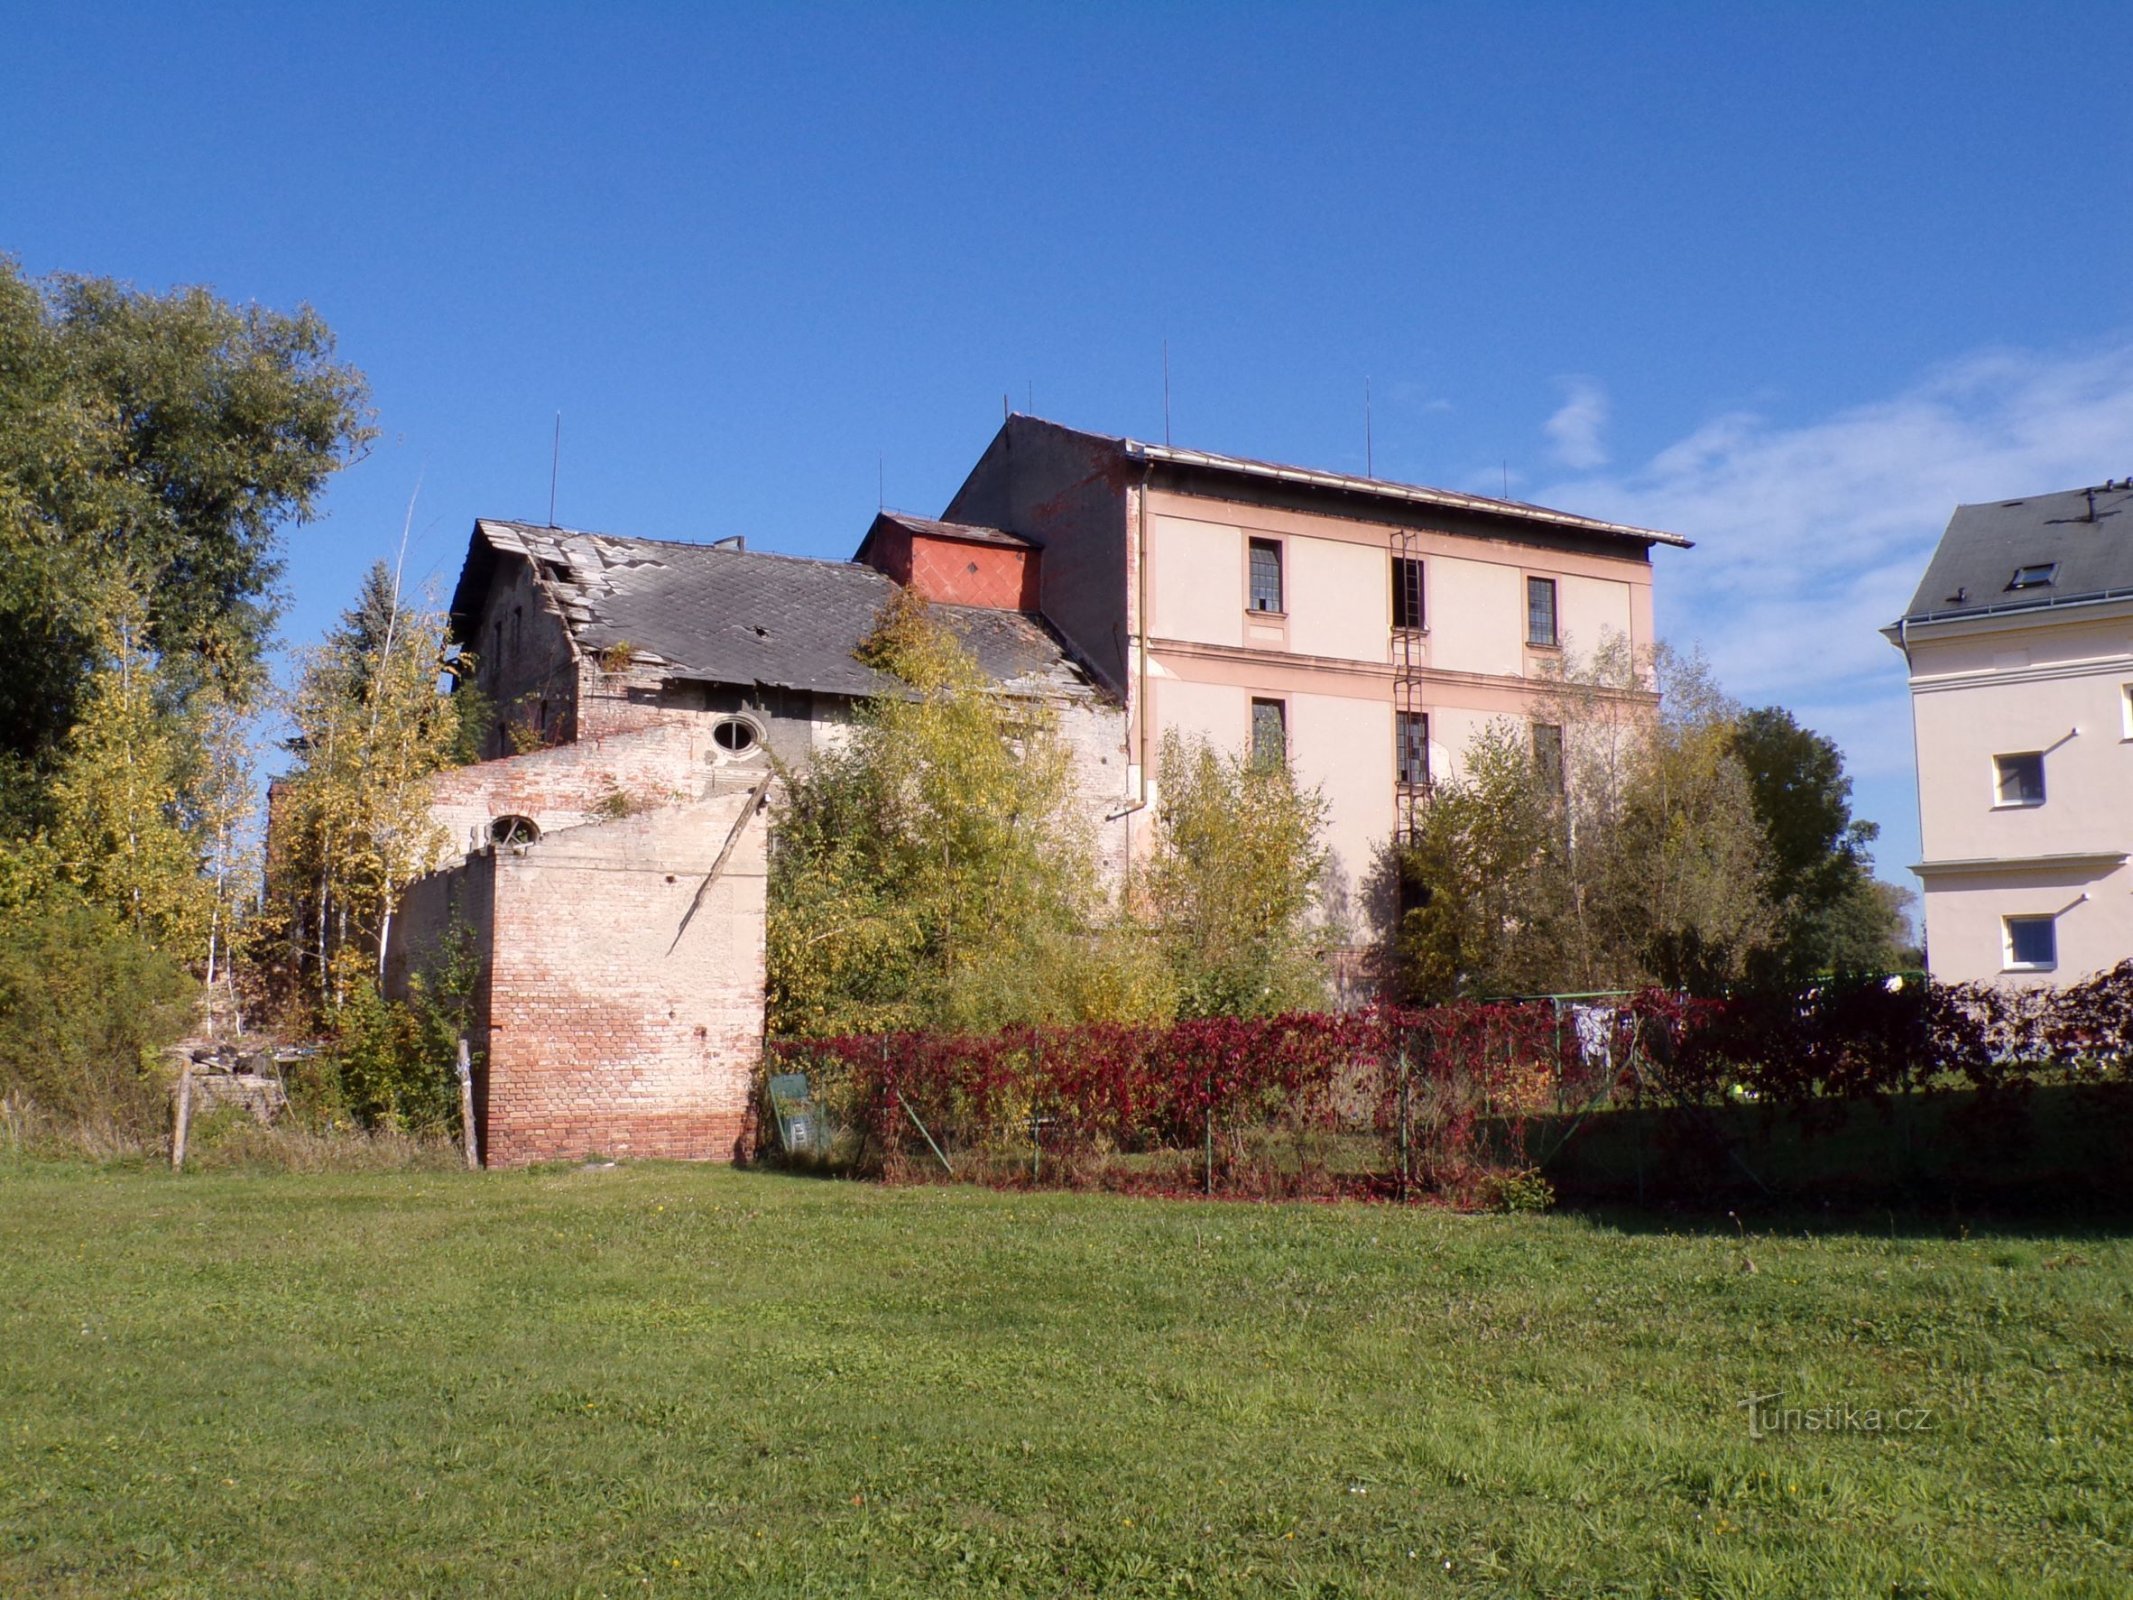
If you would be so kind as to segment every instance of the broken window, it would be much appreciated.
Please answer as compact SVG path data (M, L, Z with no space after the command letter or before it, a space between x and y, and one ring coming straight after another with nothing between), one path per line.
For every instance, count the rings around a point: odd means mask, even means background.
M1419 630L1425 627L1424 565L1421 560L1403 557L1393 557L1392 564L1393 627L1397 630Z
M1284 765L1287 761L1285 703L1278 699L1254 698L1251 703L1251 759L1255 765Z
M1430 780L1428 747L1429 735L1429 718L1427 713L1402 711L1396 713L1396 756L1399 785L1413 789L1427 788Z
M491 843L505 847L533 843L540 837L540 829L533 819L522 815L508 814L493 818L489 828Z
M1283 612L1284 606L1281 543L1276 540L1254 538L1248 541L1250 576L1250 609L1255 612Z

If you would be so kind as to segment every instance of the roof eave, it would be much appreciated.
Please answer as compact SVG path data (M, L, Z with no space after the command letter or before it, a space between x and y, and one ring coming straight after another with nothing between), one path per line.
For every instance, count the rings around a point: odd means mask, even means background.
M1246 459L1127 439L1119 441L1127 456L1144 461L1233 474L1308 488L1327 489L1401 502L1540 523L1570 531L1601 534L1684 549L1694 548L1694 541L1682 535L1483 496Z

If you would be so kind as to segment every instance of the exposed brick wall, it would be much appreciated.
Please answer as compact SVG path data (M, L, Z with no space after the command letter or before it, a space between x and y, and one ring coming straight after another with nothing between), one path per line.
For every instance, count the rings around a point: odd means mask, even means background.
M490 1162L503 1166L589 1154L696 1159L730 1158L743 1130L763 1030L765 827L743 792L599 827L572 830L496 858L487 1084ZM704 879L738 821L742 825L735 850L690 916Z
M527 847L486 852L420 883L404 903L402 948L392 966L401 982L411 957L454 915L469 928L484 966L478 1007L487 1045L477 1083L477 1117L485 1160L495 1167L598 1154L643 1158L730 1159L745 1131L764 1022L765 819L743 790L621 821L561 831ZM705 878L730 837L735 848L708 889Z
M720 764L706 714L696 713L632 732L587 739L518 756L448 770L431 779L431 814L444 829L455 853L463 854L487 844L491 820L508 815L531 817L543 834L611 818L617 794L640 807L695 799L705 792Z

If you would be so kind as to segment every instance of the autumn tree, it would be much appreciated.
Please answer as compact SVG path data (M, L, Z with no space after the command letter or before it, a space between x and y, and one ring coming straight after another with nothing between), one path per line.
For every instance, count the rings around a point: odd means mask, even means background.
M301 657L296 682L287 702L296 765L276 786L269 890L305 983L324 1004L338 1000L351 973L374 969L382 960L396 903L410 882L439 865L447 842L430 815L427 779L448 765L460 743L460 705L439 686L459 669L446 646L447 620L439 608L409 601L391 568L381 560L367 572L356 602L322 643Z
M1617 642L1565 667L1539 699L1532 724L1493 723L1470 746L1460 772L1440 784L1401 863L1406 896L1393 941L1406 984L1420 996L1619 990L1649 982L1708 989L1740 978L1774 933L1775 919L1764 885L1764 843L1746 771L1731 746L1736 710L1701 662L1660 648L1636 653Z
M1020 1021L1062 1021L1160 1008L1149 964L1131 933L1106 917L1090 832L1074 801L1069 757L1048 707L1000 692L919 597L905 592L887 604L860 653L892 686L859 707L847 743L818 753L805 773L786 773L773 830L768 919L770 1013L774 1031L798 1035L925 1027L984 1029Z
M1180 1013L1192 1016L1257 1016L1322 1007L1327 997L1319 892L1327 854L1321 838L1328 807L1316 790L1301 789L1286 761L1221 751L1203 738L1190 738L1166 729L1159 749L1157 822L1149 857L1137 873L1135 908L1150 924L1175 986Z
M66 734L50 789L53 821L49 836L58 876L88 901L114 914L132 933L186 963L203 958L215 901L202 871L203 845L186 812L189 744L163 699L161 667L146 645L146 606L131 585L114 585L96 626L101 654L81 697L79 718Z

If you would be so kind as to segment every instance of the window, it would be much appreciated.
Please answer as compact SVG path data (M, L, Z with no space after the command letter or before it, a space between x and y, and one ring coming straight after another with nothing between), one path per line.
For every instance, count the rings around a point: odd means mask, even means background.
M1423 561L1395 556L1391 562L1393 626L1396 630L1410 631L1423 629L1426 625L1424 566Z
M1251 759L1255 765L1285 764L1287 759L1285 705L1282 700L1254 698L1251 702Z
M2133 740L2133 683L2126 683L2121 688L2122 737L2127 740Z
M1284 608L1281 543L1276 540L1253 538L1248 541L1250 584L1250 611L1280 613Z
M1428 748L1429 734L1429 719L1426 713L1401 711L1396 713L1396 760L1399 785L1405 788L1426 789L1430 781Z
M2001 806L2039 806L2045 802L2044 758L2041 752L1995 756L1996 803Z
M1560 793L1564 787L1563 731L1560 725L1533 723L1531 729L1532 749L1535 766L1547 787Z
M2019 590L2052 585L2055 579L2057 562L2024 565L2017 568L2008 586L2008 590Z
M506 814L493 818L489 828L490 839L496 845L509 847L530 844L540 839L540 829L530 817Z
M2045 916L2011 916L2004 919L2004 954L2006 967L2011 970L2044 970L2056 966L2056 931L2054 917Z
M745 754L757 748L759 743L759 732L753 723L741 717L729 717L716 722L712 729L713 742L723 751L736 755Z
M1530 577L1526 581L1527 605L1527 641L1529 645L1554 648L1558 645L1557 616L1557 584L1554 579Z

